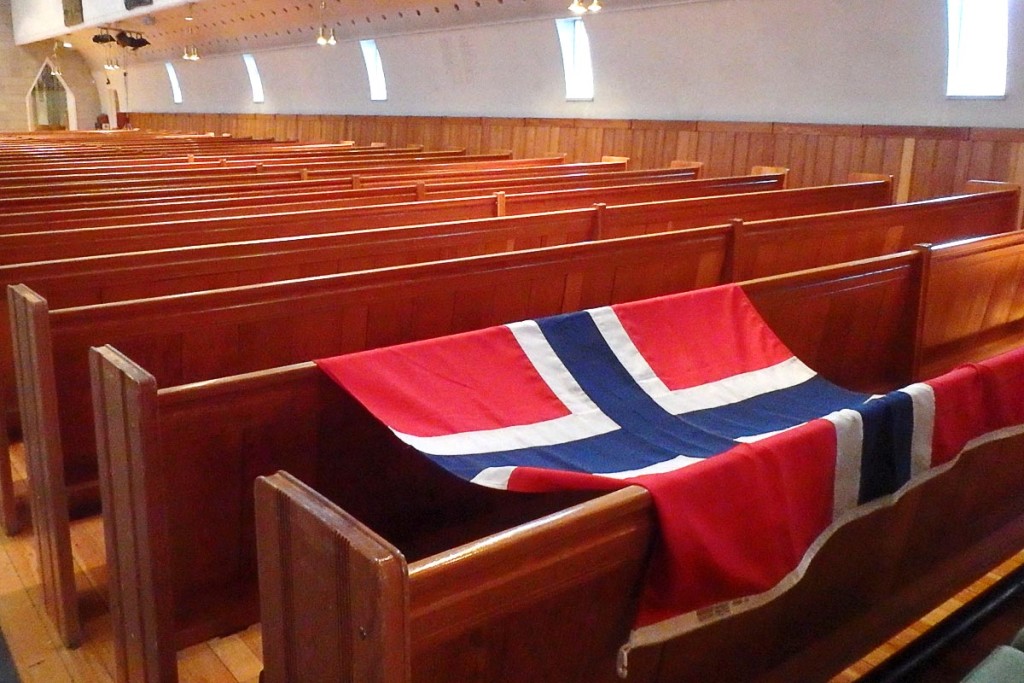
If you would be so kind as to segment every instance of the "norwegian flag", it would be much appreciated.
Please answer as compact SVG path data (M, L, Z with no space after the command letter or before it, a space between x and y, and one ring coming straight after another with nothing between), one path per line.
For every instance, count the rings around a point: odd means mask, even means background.
M864 511L865 504L887 499L950 462L968 446L1020 431L1024 418L1024 350L879 397L851 392L826 381L791 354L764 322L739 287L730 285L524 322L318 361L319 366L405 442L453 474L489 487L532 492L573 488L610 489L638 483L652 492L661 532L630 641L623 649L659 642L704 623L769 601L797 581L823 535Z

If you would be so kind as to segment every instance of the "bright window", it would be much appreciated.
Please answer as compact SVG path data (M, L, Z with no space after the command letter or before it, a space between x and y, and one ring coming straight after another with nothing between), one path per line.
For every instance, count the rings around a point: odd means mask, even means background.
M252 99L254 103L262 103L265 101L264 92L260 75L254 57L250 54L243 54L242 56L245 64L251 85L252 95Z
M182 94L174 65L169 62L165 62L165 66L171 88L173 102L180 105L183 101Z
M375 41L371 39L359 40L365 64L370 88L370 99L376 101L387 100L387 93L385 77L381 57Z
M555 20L559 38L563 61L567 100L593 100L594 94L592 63L588 37L582 18L575 17Z
M947 97L1004 97L1006 89L1008 38L1008 0L948 0L949 50L948 64Z

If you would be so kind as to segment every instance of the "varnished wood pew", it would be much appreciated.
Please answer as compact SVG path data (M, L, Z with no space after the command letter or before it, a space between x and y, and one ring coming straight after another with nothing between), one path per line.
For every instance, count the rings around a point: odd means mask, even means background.
M578 189L543 191L415 202L274 213L272 209L253 215L159 221L104 227L9 234L0 234L0 263L16 263L49 260L56 253L69 257L197 244L310 234L316 232L328 232L543 212L588 206L598 202L621 204L780 189L785 175L753 175Z
M240 154L229 152L219 155L180 154L160 157L128 156L119 159L95 158L76 160L45 161L28 158L17 162L0 163L0 186L26 178L36 178L48 174L57 180L140 171L152 171L171 172L177 170L187 172L230 167L252 167L269 164L352 162L357 161L381 164L412 158L435 159L447 159L465 154L464 150L436 150L427 152L407 149L373 149L363 148L357 152L348 147L345 151L286 151Z
M636 172L569 173L554 175L493 177L484 181L399 183L369 187L281 193L264 192L245 195L180 197L162 201L113 200L108 203L66 208L43 208L9 213L2 216L4 233L20 233L126 225L148 221L254 214L270 211L281 213L306 209L327 208L478 196L492 194L499 191L510 193L562 190L585 187L606 187L633 184L669 183L694 179L692 172L662 169ZM465 177L474 177L472 171Z
M406 652L421 680L457 680L480 671L509 641L495 634L536 633L544 658L499 660L513 680L528 680L546 671L557 680L614 680L614 653L626 633L650 532L650 511L644 494L629 490L538 522L530 520L566 499L518 498L433 476L428 464L407 454L365 453L366 436L345 431L345 411L358 408L310 362L159 390L145 358L137 365L109 348L92 356L103 491L113 615L120 674L134 680L174 680L176 647L245 626L259 616L244 596L254 590L252 501L245 489L253 477L285 468L381 534L407 555L379 555L381 564L409 561L411 647ZM888 629L893 631L1024 543L1024 498L1016 494L1024 467L1018 444L969 466L970 480L937 485L945 503L929 510L934 492L908 494L893 515L852 524L783 601L664 646L664 652L634 651L629 671L640 680L685 680L695 670L714 680L715 666L782 668L796 681L832 672ZM1017 311L1016 320L978 321L968 337L989 339L985 347L964 346L955 353L922 348L921 319L939 319L982 294L948 288L945 296L930 298L933 250L920 250L744 283L744 288L768 322L799 357L831 380L862 390L889 389L914 380L915 357L932 352L936 370L1022 344L1020 290L984 288L992 307ZM526 273L512 263L523 254L474 259L491 266L468 279L455 262L409 267L403 283L386 283L379 272L358 274L346 304L307 291L304 320L362 321L323 345L348 351L689 288L674 270L654 283L635 271L661 269L666 243L641 259L631 250L608 262L597 256L604 244L584 245L589 257L554 269L550 263ZM338 672L326 659L363 641L345 627L365 625L368 650L354 665L371 664L386 636L350 614L344 577L336 594L300 569L325 554L340 560L337 528L317 528L336 513L328 507L315 512L320 522L272 510L260 521L267 544L283 537L280 560L270 559L264 632L269 680L307 680L302 671ZM947 261L973 273L976 246L990 239L1003 253L1002 272L984 271L983 280L999 281L1024 253L1024 236L1016 234L943 248ZM352 570L363 600L399 604L405 597L381 594L395 585ZM562 633L599 649L567 671L557 651ZM323 649L303 649L307 670L281 668L296 664L292 627L305 637L318 627ZM841 588L849 599L809 609L823 580ZM401 325L395 314L442 304L452 317L416 316ZM945 514L956 501L986 514L956 522ZM523 595L548 596L556 622L534 621L544 609ZM757 657L721 657L737 635ZM522 552L522 537L532 552L519 572L502 573ZM312 593L280 592L287 578L301 578ZM325 608L305 622L286 623L311 603ZM878 563L842 568L852 551L857 558L878 555ZM599 608L600 623L570 626ZM906 541L916 537L944 541L933 548ZM565 551L551 556L543 552L557 537ZM324 539L318 554L290 559ZM632 240L654 246L662 235ZM374 615L389 620L394 613L385 607ZM791 636L806 650L786 649ZM661 655L661 678L651 677ZM566 655L581 652L566 642ZM613 586L627 589L612 599Z
M72 186L82 186L121 183L129 185L147 181L178 183L189 177L202 178L208 176L295 172L305 169L310 172L379 166L398 167L414 167L423 164L463 163L500 160L511 160L511 153L503 151L467 156L464 149L454 149L391 154L368 154L351 158L273 159L266 161L244 159L236 163L213 161L140 164L91 167L82 165L61 170L43 169L35 171L30 168L21 173L14 170L0 172L0 188L7 192L30 186L50 186L55 181Z
M303 145L251 144L243 148L236 143L233 147L229 145L221 145L219 154L217 148L211 148L198 153L191 145L188 152L175 147L147 154L145 149L131 149L116 155L99 150L89 154L61 154L44 158L30 151L15 158L4 158L0 151L0 180L16 176L13 172L22 169L27 172L52 171L61 175L70 175L77 171L116 170L144 167L148 168L240 164L280 160L340 160L373 157L408 156L424 153L422 144L399 148L346 145ZM454 152L442 150L447 157Z
M676 200L467 221L374 231L363 231L189 247L59 260L56 248L47 261L0 265L0 285L25 283L46 299L50 308L58 308L352 270L597 239L689 228L725 222L740 215L752 220L883 205L889 195L889 180L842 185ZM9 413L16 406L9 336L0 333L0 383ZM6 490L0 485L0 507L9 513L3 517L9 534L18 527ZM5 331L9 326L5 300L0 306L0 323ZM946 211L968 211L964 200L953 200ZM990 215L977 226L981 229L995 224Z
M134 202L139 205L169 201L205 198L225 195L236 196L269 193L285 194L318 191L354 189L359 175L354 173L321 179L270 180L265 177L254 178L248 184L210 182L201 184L167 187L157 186L139 189L120 188L115 195L107 193L64 191L60 188L43 188L36 194L20 197L0 197L0 215L12 216L20 212L44 210L68 210L83 207L97 208ZM479 178L506 179L516 177L554 176L581 173L594 174L622 169L622 164L610 163L553 164L539 158L536 164L523 164L521 159L514 166L498 165L466 164L459 171L453 170L457 164L445 165L444 170L416 174L398 173L384 173L380 178L395 178L394 182L377 183L389 185L415 186L419 180L408 177L423 175L422 179ZM695 176L683 168L679 173L679 179ZM657 171L634 172L641 178Z
M63 180L60 185L63 190L77 192L109 193L121 189L184 186L215 181L219 184L231 184L244 185L255 182L302 180L313 178L324 178L347 177L356 172L418 167L423 168L450 166L455 163L462 164L484 164L497 161L506 164L516 163L507 154L497 153L463 157L458 161L445 162L419 159L391 160L388 166L374 165L370 166L364 161L338 162L314 168L282 166L268 168L262 165L254 165L250 167L216 168L179 171L129 172L118 174L95 175L82 179ZM4 184L3 189L4 195L10 197L24 197L37 195L51 184L44 176L39 178L28 178Z
M116 308L117 322L110 318L95 331L103 341L114 341L138 358L148 354L127 344L115 328L122 326L156 332L153 323L183 325L180 350L162 354L170 384L194 380L199 366L172 368L178 358L207 365L207 376L221 375L208 361L228 344L241 353L231 363L243 362L247 370L315 356L319 349L336 351L388 343L395 333L429 337L456 328L475 328L495 318L509 320L547 311L557 311L595 288L604 297L613 291L628 299L664 291L687 289L717 281L728 237L728 226L697 231L680 241L677 233L607 241L369 271L318 278L102 305ZM34 527L50 612L66 642L76 643L80 633L68 528L68 492L63 483L63 468L59 462L42 463L41 439L48 440L47 453L56 454L62 435L41 428L42 411L57 409L57 397L46 389L34 397L19 391L27 458L32 461L28 480L48 483L30 491ZM17 355L19 387L45 386L54 376L37 385L44 356ZM15 318L45 309L45 303L30 292L11 289ZM43 342L49 317L32 315L39 327L28 333ZM88 391L88 370L83 364L73 383ZM181 626L183 630L199 638L210 624ZM212 626L220 633L238 622L234 615ZM188 583L199 577L183 566L179 578ZM68 406L77 399L63 391L59 402ZM90 427L87 423L75 438L87 440ZM268 315L279 320L270 328L263 327ZM205 585L217 585L224 577L211 576ZM254 605L250 599L245 619L252 619ZM54 471L58 480L51 480L45 470ZM76 442L63 436L65 448ZM241 303L259 291L250 304ZM158 363L156 357L141 362Z
M637 585L641 585L653 514L646 491L634 487L537 518L524 517L522 524L421 557L404 553L325 497L294 478L281 473L256 481L264 681L378 680L394 683L461 680L563 680L616 681L616 648L626 637ZM631 651L628 680L646 682L725 680L804 681L828 679L1002 561L1024 542L1024 518L1019 487L1024 439L1020 436L970 452L954 469L908 493L894 508L882 509L836 533L818 554L800 583L770 605L706 626L661 646Z
M486 315L537 315L537 304L529 304L529 291L556 292L564 269L584 269L572 278L591 277L600 293L614 291L627 298L724 282L731 239L729 226L717 228L622 239L488 257L402 269L371 271L260 286L101 305L47 313L45 301L24 287L11 290L11 304L15 317L19 394L31 480L46 484L31 490L36 533L40 540L41 566L50 578L43 585L59 587L51 603L61 600L66 609L54 617L58 622L77 612L72 583L61 583L61 575L71 578L68 522L69 487L94 461L88 448L89 408L85 384L84 350L87 345L114 341L152 368L165 383L175 384L297 360L317 349L345 349L368 315L347 307L358 301L362 278L397 278L423 298L414 315L411 302L374 314L371 322L394 327L397 332L422 336L416 322L439 333L452 331L446 325L479 325L482 312L470 313L457 309L436 320L430 295L445 296L458 287L442 275L450 268L473 269L472 279L490 277L495 267L530 279L520 295L513 288ZM307 301L320 301L333 312L328 322L307 320ZM272 335L245 319L249 316L283 315ZM387 343L387 336L358 338L355 349ZM304 288L311 297L284 304L281 300ZM335 301L330 294L334 286L352 292ZM48 550L67 546L66 558ZM222 364L215 367L206 362L211 353ZM589 286L580 281L577 296L587 292ZM70 453L85 445L84 459ZM251 297L251 304L241 305L241 298Z
M44 140L0 141L0 163L18 163L25 160L44 163L58 163L91 160L117 160L141 158L164 158L191 154L208 155L273 152L282 153L305 148L343 149L345 145L302 145L296 142L255 140L250 138L199 136L171 138L151 136L138 136L130 141L123 138L118 142L94 136L83 144L65 136L55 137Z

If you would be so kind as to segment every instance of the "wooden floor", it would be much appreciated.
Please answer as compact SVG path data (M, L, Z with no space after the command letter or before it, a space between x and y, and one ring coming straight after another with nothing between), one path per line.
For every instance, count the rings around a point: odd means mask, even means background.
M78 586L83 597L85 643L75 651L63 648L44 613L31 531L9 538L0 534L0 625L23 683L107 682L113 680L113 657L110 624L104 597L106 579L101 518L93 517L73 523L73 550L78 572ZM179 675L181 683L256 683L261 667L261 638L258 624L243 632L197 645L178 653ZM1024 595L1002 611L966 642L941 655L917 681L957 681L996 644L1007 642L1024 623ZM833 679L833 683L847 683L861 679L880 663L1024 562L1024 549L1013 558ZM25 477L19 445L12 447L18 485L23 487Z

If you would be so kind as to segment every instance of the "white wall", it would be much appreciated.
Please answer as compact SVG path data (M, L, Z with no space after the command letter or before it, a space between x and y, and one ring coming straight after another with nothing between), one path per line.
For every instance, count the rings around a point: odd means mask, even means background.
M23 46L16 46L10 20L10 0L0 0L0 131L20 131L29 129L29 118L26 97L30 91L45 60L51 53L52 43ZM63 73L62 78L75 96L78 128L92 128L99 110L96 87L92 80L85 62L77 52L61 50L58 63Z
M256 53L268 99L264 105L253 105L241 57L205 58L197 63L176 62L186 102L174 106L162 63L135 66L132 76L130 107L138 111L396 114L735 120L1024 127L1024 3L1012 1L1010 76L1005 100L951 100L944 97L946 53L945 4L939 0L716 0L625 11L608 11L586 18L596 73L594 102L566 102L554 22L532 21L377 38L388 81L388 102L371 103L357 43L345 41L332 48L313 45Z

